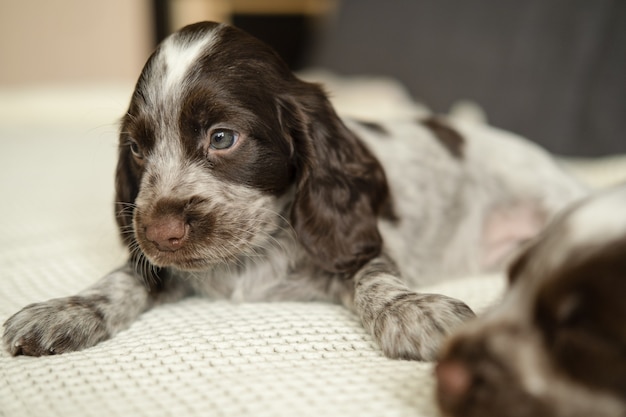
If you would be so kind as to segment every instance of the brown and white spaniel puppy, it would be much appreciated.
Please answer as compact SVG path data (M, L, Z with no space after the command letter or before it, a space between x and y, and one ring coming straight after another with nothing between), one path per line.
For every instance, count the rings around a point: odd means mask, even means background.
M626 184L576 205L557 220L510 267L510 287L501 304L485 315L461 329L445 349L437 369L439 403L446 416L482 417L626 417Z
M437 118L376 123L339 119L320 86L297 79L271 48L240 30L226 25L206 22L187 26L164 41L150 58L142 71L121 126L115 209L121 235L130 250L130 262L77 295L30 305L7 320L2 340L13 355L46 355L87 348L129 326L141 313L158 304L193 294L238 301L323 300L342 303L356 313L386 355L396 358L433 359L443 338L474 314L463 302L441 295L416 292L419 286L438 278L499 268L518 243L537 233L554 213L584 193L582 187L559 170L547 154L526 141L487 127L449 123Z

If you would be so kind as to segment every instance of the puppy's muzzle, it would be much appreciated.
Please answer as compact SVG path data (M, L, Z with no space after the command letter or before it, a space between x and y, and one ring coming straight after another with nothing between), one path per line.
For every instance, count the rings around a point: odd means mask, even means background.
M158 250L168 252L174 252L182 248L188 240L190 225L183 219L176 216L170 215L158 218L145 226L145 235L147 240L154 244Z

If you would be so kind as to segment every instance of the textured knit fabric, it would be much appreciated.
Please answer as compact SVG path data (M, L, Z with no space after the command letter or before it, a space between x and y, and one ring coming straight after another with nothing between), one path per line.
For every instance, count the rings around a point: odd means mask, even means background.
M0 355L0 416L255 416L375 416L438 416L433 398L433 364L386 359L352 313L337 305L318 303L272 303L238 304L195 298L160 307L143 314L129 329L92 348L59 356L11 358L3 349ZM0 323L28 303L69 295L79 291L125 261L125 252L120 243L112 214L113 187L116 147L116 118L122 114L130 89L117 89L12 91L0 93L0 196ZM497 300L504 287L504 279L496 274L445 282L423 291L441 292L464 300L479 313ZM615 158L604 161L575 161L570 164L575 171L587 176L595 186L626 178L626 159Z

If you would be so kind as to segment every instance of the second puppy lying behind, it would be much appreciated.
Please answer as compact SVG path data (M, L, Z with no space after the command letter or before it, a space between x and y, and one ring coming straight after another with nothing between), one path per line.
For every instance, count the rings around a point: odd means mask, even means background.
M626 184L583 202L570 209L545 232L510 268L510 288L501 304L489 313L460 331L446 347L436 371L438 379L438 401L447 416L482 417L611 417L626 416Z

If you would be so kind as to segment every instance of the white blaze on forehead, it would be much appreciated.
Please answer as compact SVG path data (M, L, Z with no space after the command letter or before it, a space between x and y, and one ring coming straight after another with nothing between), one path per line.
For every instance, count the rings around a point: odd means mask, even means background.
M183 36L174 35L165 40L161 47L159 54L160 67L163 72L163 76L160 85L161 91L164 96L175 96L182 88L188 75L190 70L201 56L215 42L219 27L200 36L189 39Z
M622 186L604 193L584 204L574 212L568 220L568 224L571 229L571 243L574 247L580 244L610 243L612 241L626 237L626 186Z
M192 169L185 155L178 128L178 121L181 96L189 84L190 71L194 68L199 58L209 50L216 40L221 26L194 34L175 34L166 39L160 46L144 85L144 94L148 98L146 109L155 124L155 144L148 157L149 161L147 178L152 177L159 188L159 192L165 194L170 193L184 182L184 178L190 177L188 171Z
M514 285L530 292L526 295L532 297L531 292L536 291L544 280L558 270L567 267L569 263L575 263L582 260L581 256L590 256L621 239L626 239L626 186L621 186L595 195L564 213L562 218L557 220L549 226L544 235L536 244L536 249L532 253L529 260L525 263L523 285Z

